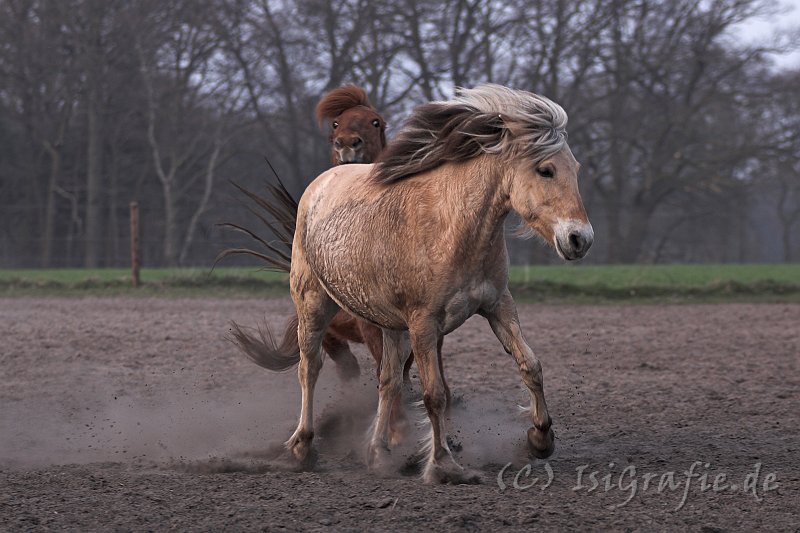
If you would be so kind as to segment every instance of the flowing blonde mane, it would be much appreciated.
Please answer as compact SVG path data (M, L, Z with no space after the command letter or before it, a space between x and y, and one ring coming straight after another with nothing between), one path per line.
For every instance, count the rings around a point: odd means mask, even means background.
M448 162L464 161L482 154L495 154L510 158L527 158L536 163L561 150L566 143L567 114L559 105L540 95L487 83L472 89L461 89L453 100L427 103L416 107L396 137L386 148L372 173L372 178L381 183L393 183L437 167Z

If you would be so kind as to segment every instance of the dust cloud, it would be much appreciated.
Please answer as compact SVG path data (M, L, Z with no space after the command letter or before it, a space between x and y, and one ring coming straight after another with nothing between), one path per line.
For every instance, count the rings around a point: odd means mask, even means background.
M141 464L197 472L259 471L289 467L282 444L295 427L300 401L299 388L294 371L274 375L258 369L235 390L223 390L191 385L200 381L186 374L139 397L100 390L73 391L65 398L40 397L5 403L0 414L0 468L27 469L57 464L80 464L104 462ZM320 377L315 397L315 440L323 467L363 464L368 432L377 406L376 382L370 368L362 369L362 378L343 386L329 363ZM524 459L525 421L513 404L505 405L486 398L457 396L448 418L449 442L458 460L466 466L477 467L508 461L510 457ZM404 394L411 423L404 443L393 451L398 474L417 474L422 456L419 445L429 436L429 426L416 384Z

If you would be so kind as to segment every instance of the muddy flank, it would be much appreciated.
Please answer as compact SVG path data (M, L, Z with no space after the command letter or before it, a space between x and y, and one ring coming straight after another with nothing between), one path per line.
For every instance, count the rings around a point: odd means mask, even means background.
M318 464L313 472L295 472L283 459L281 444L293 429L299 409L299 390L294 372L272 375L241 357L224 339L229 319L252 326L265 318L279 332L291 304L288 300L0 299L0 530L315 530L347 531L423 529L476 531L548 529L570 529L735 531L752 529L797 531L800 523L800 304L741 304L652 306L520 306L523 327L544 368L545 389L557 437L556 454L547 461L527 462L523 443L528 425L517 409L528 401L512 359L506 355L483 320L475 317L444 341L446 374L456 397L450 420L450 442L461 462L483 472L482 486L424 486L418 478L415 441L426 433L424 412L412 406L412 417L421 420L404 446L393 451L397 473L379 478L363 466L364 438L377 402L372 360L362 347L355 350L362 364L362 378L344 388L327 360L316 397ZM408 400L419 399L417 379Z

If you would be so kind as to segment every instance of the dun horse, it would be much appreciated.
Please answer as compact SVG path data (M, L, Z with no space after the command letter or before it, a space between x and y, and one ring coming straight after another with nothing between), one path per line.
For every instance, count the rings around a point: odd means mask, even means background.
M391 438L389 416L401 388L403 366L412 348L418 366L424 402L432 427L431 444L422 478L429 483L473 481L476 477L457 464L448 448L444 415L447 399L439 360L442 338L476 313L485 317L505 350L513 356L530 394L530 428L526 433L530 452L540 458L552 454L554 438L543 389L541 364L523 338L513 299L508 289L508 256L502 227L512 209L521 216L526 226L549 243L564 260L582 258L594 240L576 183L579 167L566 142L567 115L560 106L541 96L490 84L462 92L455 100L420 105L375 165L340 165L320 175L307 189L300 200L291 263L290 286L297 313L300 356L298 375L303 393L299 424L285 446L302 465L309 466L312 458L314 388L322 365L320 348L331 320L342 309L382 329L383 359L380 370L378 411L368 449L368 466L379 469L386 465Z

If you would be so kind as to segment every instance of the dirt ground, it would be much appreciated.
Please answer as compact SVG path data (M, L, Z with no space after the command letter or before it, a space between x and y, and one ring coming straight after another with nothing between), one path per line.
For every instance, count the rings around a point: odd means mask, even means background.
M559 530L756 530L799 531L800 522L800 304L740 304L648 306L519 306L524 329L544 368L545 389L557 437L554 457L527 463L522 444L528 424L514 411L527 400L512 359L504 353L483 319L473 318L444 341L446 374L457 398L450 429L461 462L482 471L482 485L423 486L410 460L411 448L396 450L398 473L384 478L368 472L362 462L362 436L374 408L376 395L372 364L363 348L354 349L362 364L362 379L342 388L330 361L326 361L317 398L318 467L312 472L292 472L266 457L290 433L300 406L295 373L272 375L239 356L224 337L229 319L253 326L265 318L278 330L291 306L289 300L88 299L0 299L0 530L329 530L333 531L550 529Z

